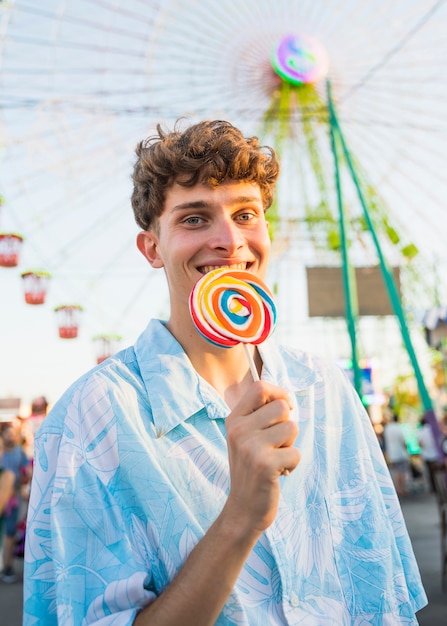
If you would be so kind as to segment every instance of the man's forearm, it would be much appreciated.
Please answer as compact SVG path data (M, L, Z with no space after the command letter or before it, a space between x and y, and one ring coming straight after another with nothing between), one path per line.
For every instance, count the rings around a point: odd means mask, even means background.
M248 533L243 537L236 524L229 522L223 512L191 553L178 575L161 595L150 605L138 613L134 622L135 626L195 626L212 626L216 621L257 538L255 533Z

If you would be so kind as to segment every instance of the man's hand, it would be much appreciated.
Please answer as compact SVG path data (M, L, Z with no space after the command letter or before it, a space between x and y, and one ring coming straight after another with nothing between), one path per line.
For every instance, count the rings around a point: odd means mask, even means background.
M298 426L290 418L291 405L286 390L258 380L250 386L249 390L226 419L231 482L230 494L219 516L191 553L180 572L160 597L136 616L135 626L186 624L205 626L214 624L243 566L259 536L273 521L276 515L279 497L279 476L286 467L290 472L298 465L300 458L298 450L292 447L298 433Z
M287 392L283 389L261 381L256 381L227 418L226 423L231 482L230 494L224 510L225 515L233 516L240 530L260 534L272 523L276 515L279 498L279 477L284 470L293 471L299 463L301 453L292 446L298 434L298 425L290 418L291 404Z

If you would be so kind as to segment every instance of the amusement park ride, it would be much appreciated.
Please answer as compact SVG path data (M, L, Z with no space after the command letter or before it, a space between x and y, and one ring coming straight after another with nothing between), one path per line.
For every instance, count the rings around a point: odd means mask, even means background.
M80 14L64 16L65 7L60 6L58 25L51 30L68 47L71 39L63 34L71 23L81 34L77 48L85 43L86 67L97 66L98 75L88 74L89 97L72 91L65 105L95 110L98 83L109 72L118 71L108 98L97 107L104 116L113 111L117 117L169 117L224 115L237 123L246 110L256 121L262 142L275 147L283 166L277 197L269 212L274 251L289 247L298 222L312 248L331 255L331 262L307 267L308 289L311 294L313 270L321 277L328 271L338 270L343 290L343 309L350 345L353 383L361 398L364 394L362 387L362 357L358 345L358 325L362 312L362 271L375 272L385 293L386 314L379 308L369 310L368 315L394 315L414 373L423 410L439 442L440 434L432 402L415 352L401 300L398 266L400 259L409 264L418 254L418 248L404 236L378 190L380 186L368 176L368 156L357 157L360 142L373 150L375 139L369 129L354 146L343 121L358 114L354 107L346 112L342 105L351 91L360 89L416 37L442 4L436 3L422 15L410 16L404 2L397 2L391 19L377 11L375 3L345 2L352 28L342 24L342 7L318 21L318 10L327 8L329 2L275 2L241 2L237 16L226 10L235 2L212 3L204 0L192 10L188 2L179 0L165 3L149 2L135 33L120 24L138 23L131 8L116 8L118 23L101 32L102 47L95 48L87 37L96 22ZM27 305L44 304L47 283L57 277L58 267L50 267L49 271L29 270L21 273ZM28 234L11 231L0 232L0 266L11 269L19 265L20 249L27 245ZM83 310L89 307L83 303L55 305L60 338L75 339ZM366 45L362 38L370 24L382 58L365 73L354 52L354 32L356 24L359 56L366 55ZM124 59L134 57L144 65L147 92L127 89L125 81L133 74L119 57L120 50ZM103 332L93 337L99 348L97 362L116 351L121 335ZM405 21L398 18L398 10L406 11L407 31L402 29L387 51L383 49L383 20L399 27ZM64 89L68 73L80 71L80 62L69 58L60 74L61 91L52 100L57 116L64 101ZM289 186L299 190L302 215L284 210L284 195L294 196ZM389 106L394 118L387 117L389 94L382 98L383 125L397 123L396 107ZM309 16L305 32L317 24L315 38L299 30L305 10ZM345 69L355 77L344 91L340 89L340 76ZM27 16L29 20L45 20L45 13L34 7ZM384 141L377 152L386 162L390 148ZM107 56L101 57L101 49L107 49L108 36L115 38ZM362 97L373 112L373 91ZM423 75L418 54L412 55L414 66ZM385 85L383 91L399 77L397 69ZM406 84L399 83L395 93L405 93ZM146 45L144 54L131 46ZM359 251L369 260L359 263ZM52 63L57 68L63 52ZM343 41L334 39L337 32L342 33ZM345 57L333 59L346 48ZM327 32L325 44L318 37ZM330 55L325 46L332 39ZM319 310L322 318L332 314ZM387 260L391 250L392 268ZM222 39L221 49L213 48ZM388 176L383 164L382 175Z
M349 240L348 223L345 212L341 176L341 165L346 166L354 184L362 211L366 230L371 238L375 248L383 281L395 316L398 320L403 342L413 368L425 417L431 426L436 440L440 459L444 456L441 444L443 438L412 342L392 268L387 263L370 209L367 194L362 187L362 180L356 169L355 160L348 147L337 114L333 99L330 80L326 80L327 100L325 105L312 86L326 75L328 64L324 49L314 39L297 35L288 36L281 40L272 56L273 67L285 83L292 85L282 89L287 89L287 98L289 105L293 92L299 101L300 90L307 89L309 100L318 106L320 119L325 119L329 126L330 141L334 164L335 185L337 200L339 232L345 307L345 314L351 346L353 381L359 396L363 397L361 368L357 345L357 330L358 310L357 289L354 270L349 257ZM405 251L413 254L413 249Z
M20 273L24 286L24 298L27 305L40 305L45 304L48 285L51 276L49 272L41 270L31 270ZM77 339L80 322L80 317L83 307L78 304L63 304L54 308L58 321L58 334L61 339ZM11 268L19 266L20 250L23 243L23 237L16 233L2 232L0 236L0 267ZM98 347L97 360L98 364L116 352L121 338L115 334L103 334L93 337Z

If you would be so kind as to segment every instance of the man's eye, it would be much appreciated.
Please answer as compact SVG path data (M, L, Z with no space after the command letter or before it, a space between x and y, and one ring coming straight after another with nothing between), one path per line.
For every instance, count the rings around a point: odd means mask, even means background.
M188 217L184 220L186 224L193 225L195 225L203 223L203 218L202 218L198 216L192 216Z
M238 217L239 221L249 221L253 219L254 215L251 213L240 213Z

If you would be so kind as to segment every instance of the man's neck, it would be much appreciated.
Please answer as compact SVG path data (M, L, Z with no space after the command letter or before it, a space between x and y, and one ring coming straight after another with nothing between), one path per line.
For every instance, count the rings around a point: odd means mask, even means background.
M193 324L185 321L181 326L174 324L172 318L167 325L168 330L173 334L182 346L199 375L207 381L224 399L231 409L237 403L253 380L245 350L242 344L229 348L215 346L202 337L195 328ZM262 368L262 360L255 346L248 345L248 348L252 353L259 376Z
M222 397L231 409L237 404L248 388L253 382L253 378L243 346L241 344L232 348L217 348L208 352L199 352L188 355L194 367L200 376L206 380ZM260 374L262 363L258 351L251 346L249 348L253 351L253 355L258 372Z

